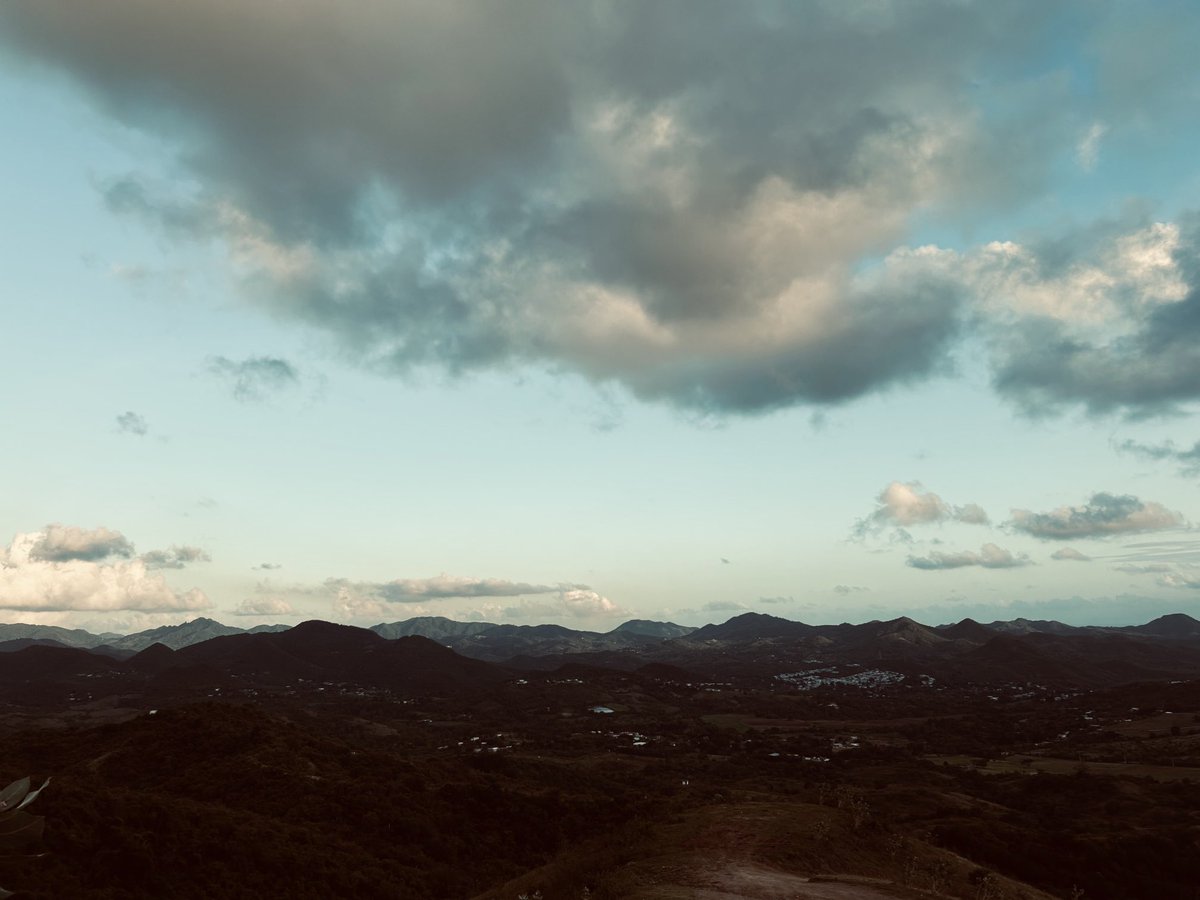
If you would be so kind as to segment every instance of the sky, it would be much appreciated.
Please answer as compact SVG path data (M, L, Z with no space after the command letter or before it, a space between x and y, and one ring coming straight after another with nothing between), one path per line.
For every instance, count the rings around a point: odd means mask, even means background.
M815 623L910 617L929 623L1020 618L1131 625L1177 610L1200 616L1200 157L1199 8L1193 2L897 0L723 3L175 0L8 0L0 6L0 311L5 339L0 355L0 620L128 632L203 616L242 626L316 618L365 625L425 615L606 630L631 617L700 624L754 611Z

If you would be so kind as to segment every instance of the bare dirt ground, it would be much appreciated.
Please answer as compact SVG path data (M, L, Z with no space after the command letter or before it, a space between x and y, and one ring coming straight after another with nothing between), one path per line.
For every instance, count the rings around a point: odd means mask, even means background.
M886 883L852 883L829 881L816 881L747 861L729 861L724 865L705 871L696 872L691 885L677 885L690 892L686 894L654 893L641 894L643 898L678 896L687 896L700 900L890 900L911 895L893 892Z
M704 810L681 829L675 854L636 865L642 876L642 886L629 896L638 900L843 900L894 900L918 896L913 891L886 879L847 875L801 874L776 868L755 857L770 841L780 816L787 812L777 804L741 804Z

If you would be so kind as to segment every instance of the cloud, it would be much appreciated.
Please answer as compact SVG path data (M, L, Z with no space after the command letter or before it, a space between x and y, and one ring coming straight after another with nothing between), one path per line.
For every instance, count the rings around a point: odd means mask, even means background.
M1064 407L1081 406L1091 414L1122 413L1133 418L1172 412L1183 402L1200 398L1200 216L1190 211L1174 222L1148 222L1136 215L1129 221L1103 222L1027 246L1010 243L994 243L960 264L962 276L989 315L985 330L991 347L994 387L1031 415L1044 415Z
M108 116L166 142L179 168L159 185L128 177L108 186L109 207L156 223L175 240L215 240L226 246L245 298L270 313L328 333L346 354L377 370L406 374L432 366L454 374L515 363L571 370L650 399L702 410L753 412L805 403L830 404L942 373L965 320L962 284L913 254L879 258L902 245L916 217L1012 203L1035 194L1096 118L1073 110L1071 79L1052 77L1036 36L1057 25L1056 12L1033 0L999 4L904 3L870 14L858 3L747 10L716 4L590 5L328 2L316 0L249 5L228 0L115 0L81 7L66 0L12 0L0 6L0 37L7 50L66 72ZM1031 57L1009 65L1016 41ZM1098 17L1079 16L1081 28L1099 29Z
M854 593L869 592L870 588L862 586L839 584L833 588L835 593L842 595L846 595Z
M1161 587L1195 590L1200 589L1200 568L1193 567L1185 571L1180 571L1163 574L1155 582Z
M133 548L119 533L103 529L90 531L64 526L51 526L41 532L18 534L7 549L0 549L0 608L23 611L73 611L106 612L125 610L152 613L204 610L212 606L205 594L197 589L180 592L170 587L161 574L150 571L141 559L129 559Z
M701 612L716 612L739 611L744 611L748 609L744 604L734 601L713 601L705 604L701 608Z
M566 618L577 619L627 617L631 612L594 590L582 588L567 588L556 592L552 597L533 600L523 599L515 605L504 606L497 604L487 605L464 614L472 620L502 619L515 620L537 619L543 621Z
M230 386L235 398L243 402L262 401L274 394L299 384L299 375L293 365L285 360L271 357L256 357L235 361L222 356L214 356L207 363L209 372L225 380Z
M241 601L232 611L232 615L243 616L288 616L299 615L288 601L281 597L275 596L248 598Z
M378 583L356 583L357 591L370 593L390 602L408 603L455 598L486 597L505 597L557 593L565 590L588 589L585 585L556 585L534 584L487 578L482 579L443 575L421 579L399 579L394 581ZM338 587L344 583L338 579L328 583Z
M388 614L388 610L384 603L369 596L365 596L357 592L348 585L340 585L334 589L332 608L336 618L365 619L375 619L380 620Z
M112 177L103 189L110 211L151 223L174 242L199 241L224 246L241 299L271 316L305 324L372 371L406 376L432 369L454 375L520 364L569 371L640 397L706 413L753 413L802 404L832 404L945 374L964 335L988 345L995 389L1032 415L1078 405L1093 413L1153 414L1200 397L1200 227L1195 213L1156 223L1137 210L1118 221L999 240L959 252L907 245L918 224L980 232L995 214L1039 200L1055 186L1066 164L1093 170L1103 141L1185 134L1198 84L1192 60L1200 16L1182 4L1072 4L1065 32L1059 5L1030 0L1001 3L826 3L744 9L722 4L505 4L296 0L286 3L10 0L0 5L3 51L64 73L104 114L161 142L175 163L161 176ZM249 380L243 398L272 387Z
M1181 474L1189 476L1200 474L1200 440L1189 449L1181 449L1170 441L1155 445L1142 444L1129 439L1113 446L1120 452L1129 453L1150 460L1157 461L1168 460L1177 464Z
M1144 502L1134 496L1097 493L1085 505L1060 507L1047 513L1035 513L1028 510L1014 509L1009 527L1043 540L1067 540L1081 538L1099 538L1113 535L1173 529L1184 525L1183 515L1154 502Z
M1161 574L1173 572L1172 566L1161 563L1152 563L1150 564L1124 564L1112 567L1114 570L1127 574L1137 575L1144 574Z
M1067 547L1062 547L1050 555L1053 560L1086 562L1091 561L1090 557L1073 548Z
M1080 167L1087 172L1094 170L1099 158L1100 143L1108 129L1103 123L1095 122L1087 130L1079 142L1076 149L1076 158Z
M155 550L142 554L140 558L148 569L181 569L190 563L199 562L211 562L211 555L205 550L198 547L185 545L181 546L173 545L166 550Z
M1184 539L1182 540L1161 540L1137 542L1123 545L1124 553L1111 558L1128 562L1164 562L1188 564L1200 564L1200 540Z
M278 564L265 562L252 567L253 570L259 570L270 571L282 569L282 564Z
M758 603L762 604L773 605L790 604L796 602L793 596L776 596L772 597L758 597Z
M137 413L132 411L126 411L116 417L116 424L119 432L139 436L145 436L148 432L148 425L144 417Z
M906 564L911 567L923 570L942 570L976 566L992 569L1001 569L1016 568L1032 564L1025 554L1015 555L1009 551L993 543L985 543L978 554L971 551L949 552L934 551L924 557L910 556Z
M987 524L989 520L985 511L977 504L972 503L961 506L951 506L935 493L925 490L919 482L906 482L892 481L877 497L877 508L870 516L858 522L855 528L855 534L860 537L872 532L877 532L889 526L908 526L955 521L967 524ZM901 527L899 539L906 543L911 541L911 535Z
M107 528L85 529L74 526L65 526L58 524L49 524L42 532L38 533L28 552L31 559L49 562L60 562L73 560L97 561L112 557L130 557L135 552L132 543L121 533Z

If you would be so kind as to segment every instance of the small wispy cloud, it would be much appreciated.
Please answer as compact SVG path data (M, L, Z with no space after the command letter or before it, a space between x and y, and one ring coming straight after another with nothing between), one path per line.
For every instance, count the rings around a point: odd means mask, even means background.
M148 424L145 418L139 414L133 411L127 411L117 416L115 420L118 432L141 437L146 435L149 429Z
M1076 146L1076 159L1081 169L1087 172L1093 171L1098 163L1101 142L1108 130L1107 126L1100 122L1094 122L1087 130Z
M209 358L207 367L209 372L226 382L236 399L242 402L259 402L298 385L300 380L299 371L289 362L281 358L265 356L248 358L235 361L223 356L214 356Z
M141 559L148 569L181 569L189 564L197 562L211 562L211 556L207 551L199 547L185 545L181 546L173 545L165 550L155 550L142 554Z
M1063 547L1051 554L1051 559L1062 561L1069 561L1086 562L1091 561L1091 558L1080 551L1070 547Z
M1181 475L1190 476L1200 475L1200 440L1191 447L1184 449L1177 447L1174 442L1168 441L1158 444L1144 444L1129 439L1112 445L1117 451L1137 456L1144 459L1155 461L1169 461L1176 464Z

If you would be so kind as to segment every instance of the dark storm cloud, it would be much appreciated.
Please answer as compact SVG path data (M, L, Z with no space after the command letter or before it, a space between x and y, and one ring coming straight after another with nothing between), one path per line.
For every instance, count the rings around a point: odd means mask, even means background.
M1066 109L1065 80L1013 74L1040 71L1041 37L1093 5L959 2L770 4L330 3L243 4L229 0L117 0L89 5L53 0L12 0L0 6L0 38L11 50L68 72L112 117L164 139L179 171L157 188L138 178L115 178L103 186L109 208L155 221L173 236L221 239L245 278L246 295L282 317L298 318L333 336L354 360L400 374L431 365L455 373L514 363L544 364L624 386L640 397L712 411L754 412L800 403L831 404L943 372L968 297L959 280L909 260L862 266L904 243L908 220L919 208L1004 205L1044 184L1053 157L1085 124ZM981 83L992 106L1017 111L994 119L977 114Z
M134 552L133 544L120 532L102 527L91 529L56 524L46 525L29 554L31 559L47 562L84 561L98 561L113 557L131 557Z
M10 52L64 70L116 120L161 138L176 168L159 182L126 175L101 185L110 210L152 221L175 239L216 240L227 248L247 298L283 319L299 319L332 338L349 359L395 375L430 368L455 374L518 363L573 371L648 399L719 413L765 411L800 403L833 404L949 371L949 351L967 326L988 336L997 390L1033 414L1073 405L1098 413L1149 414L1200 396L1200 283L1196 218L1185 219L1171 251L1186 295L1147 305L1137 299L1151 289L1131 275L1114 288L1109 321L1089 331L1073 314L1031 308L1003 316L985 302L989 282L969 253L953 259L904 250L914 216L976 223L990 212L1039 196L1063 160L1103 156L1102 136L1127 118L1173 122L1194 94L1193 21L1182 8L1075 2L824 2L796 5L671 2L612 4L380 2L159 0L9 0L0 6L0 40ZM1031 243L1022 284L1041 283L1050 297L1086 262L1101 266L1121 229L1103 224ZM1101 91L1081 92L1060 50L1067 32ZM287 382L241 381L243 397Z
M1115 535L1175 529L1185 524L1182 515L1155 502L1143 501L1134 496L1097 493L1085 504L1080 506L1066 506L1044 513L1037 513L1027 510L1013 510L1010 525L1013 529L1044 540L1067 540L1083 538L1100 538Z
M296 370L287 360L270 357L256 357L235 361L222 356L215 356L208 361L208 368L210 372L226 381L230 386L235 398L241 401L258 401L297 384L300 379Z

